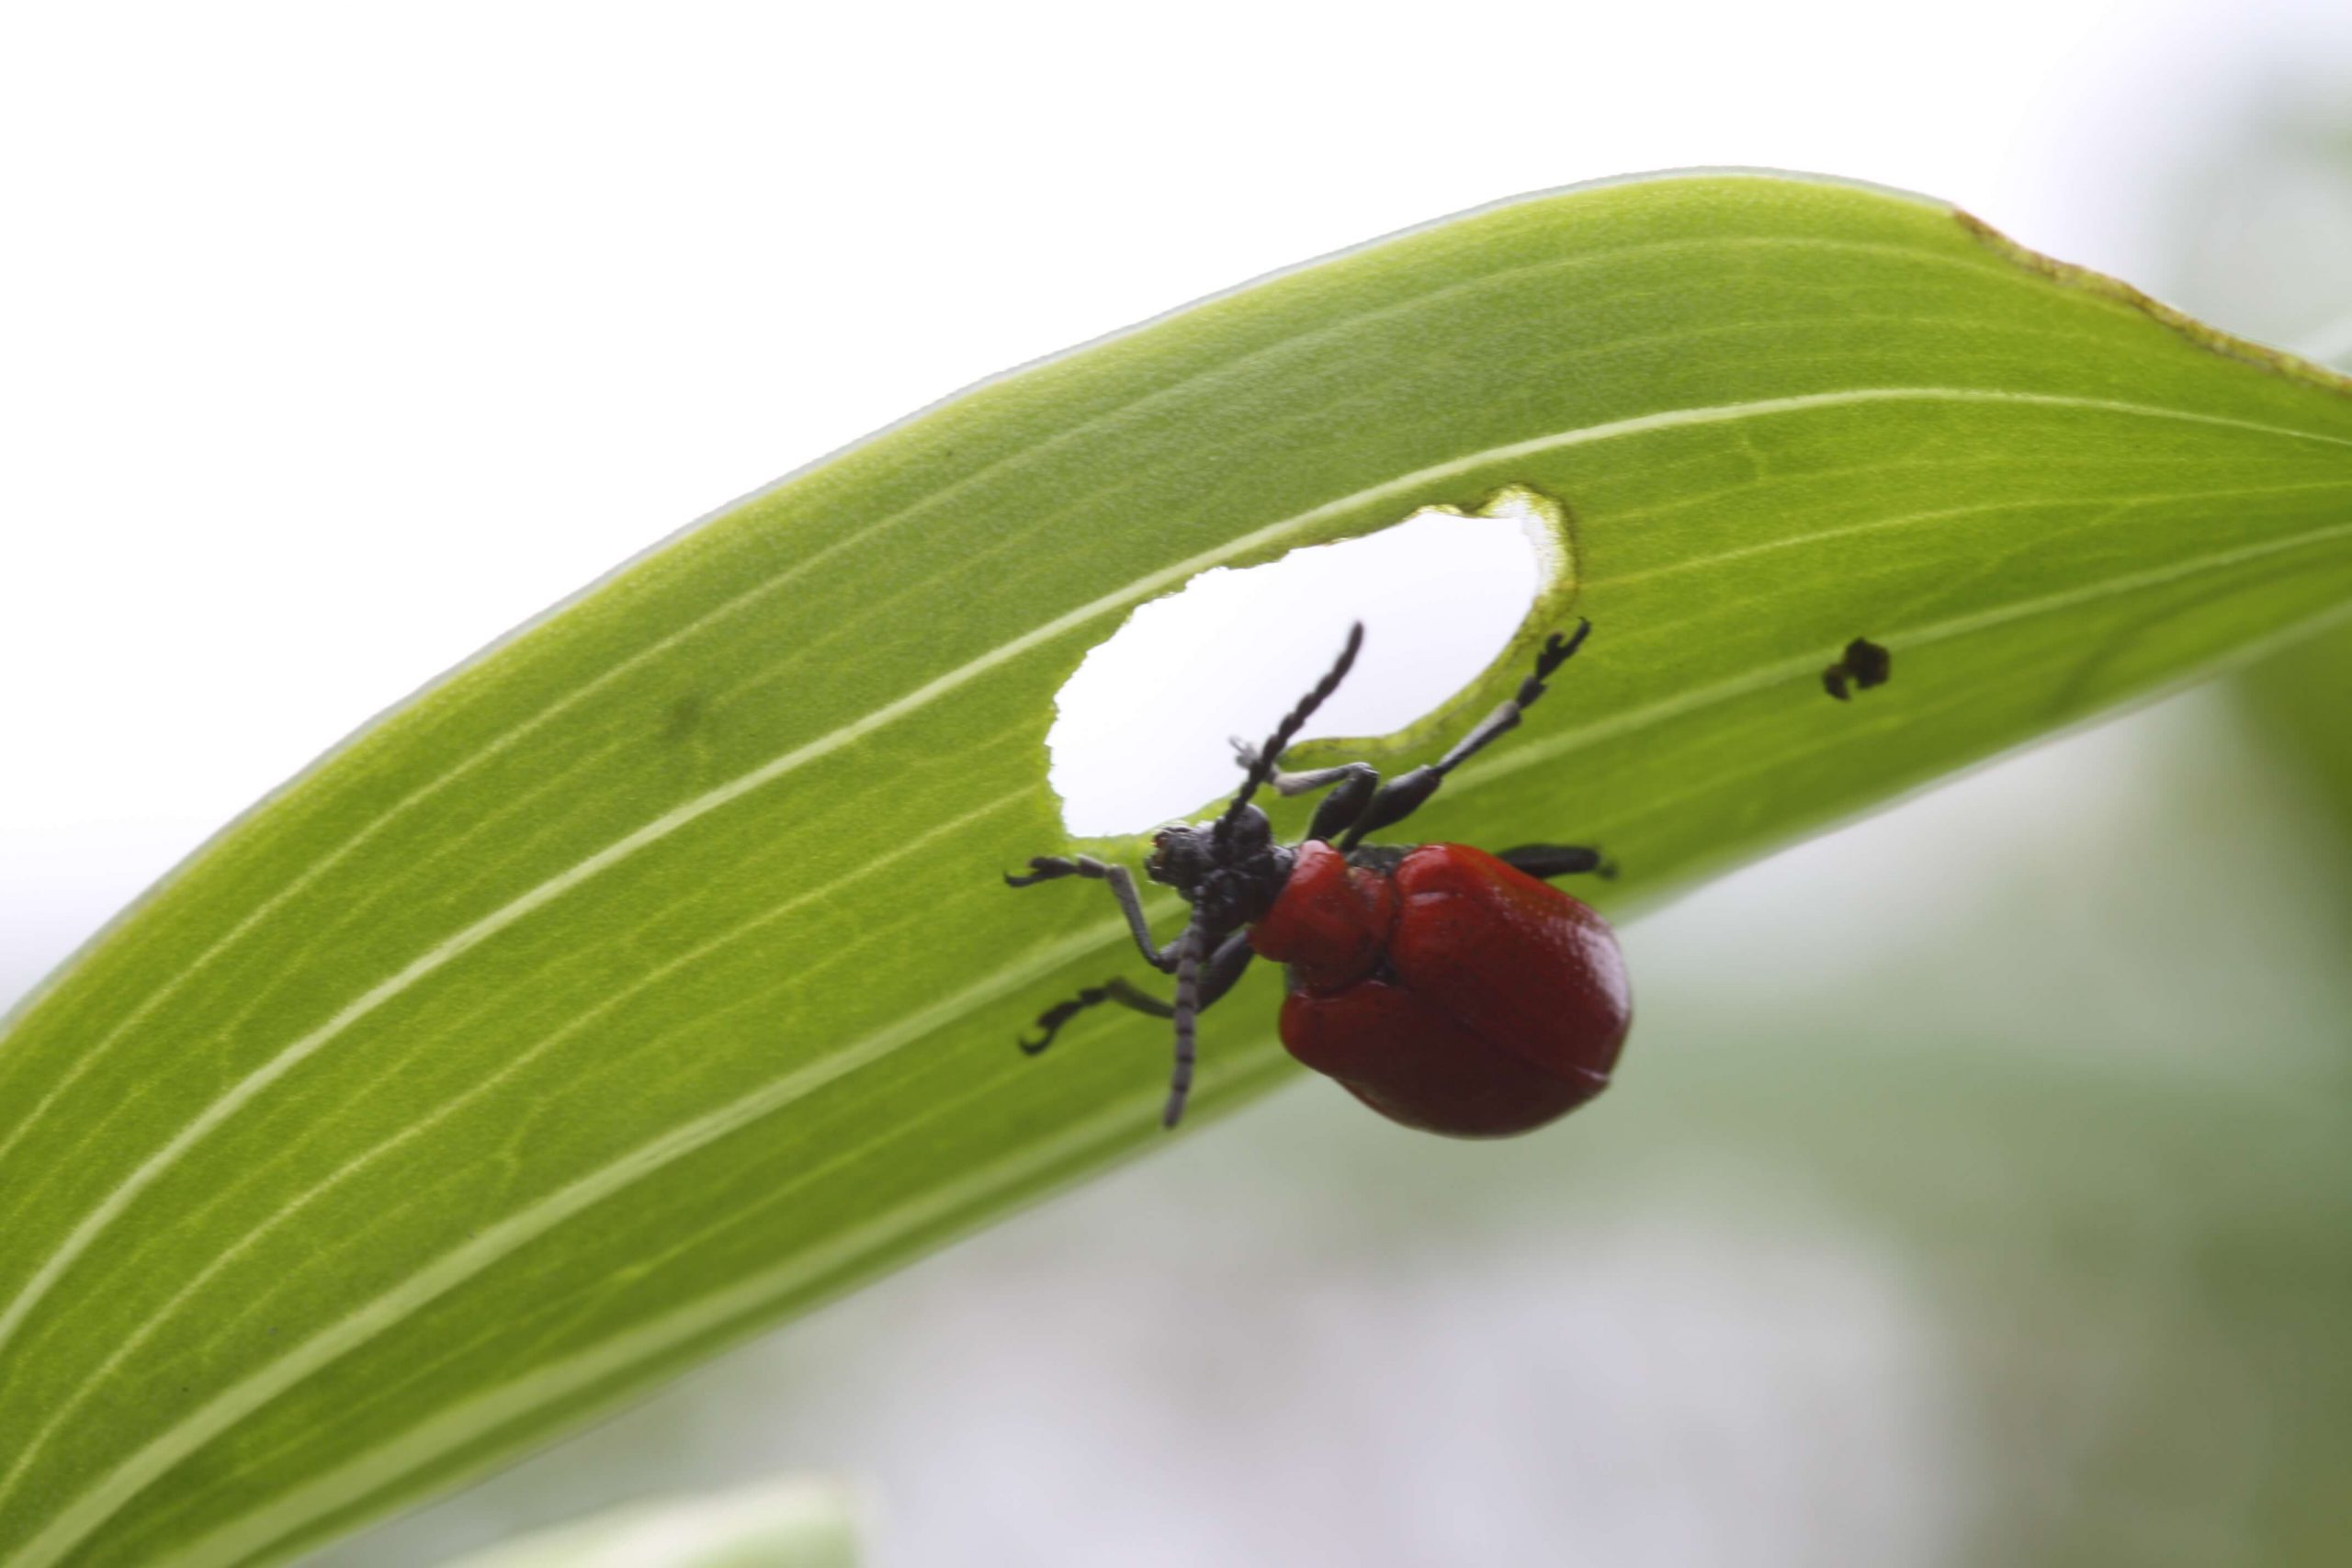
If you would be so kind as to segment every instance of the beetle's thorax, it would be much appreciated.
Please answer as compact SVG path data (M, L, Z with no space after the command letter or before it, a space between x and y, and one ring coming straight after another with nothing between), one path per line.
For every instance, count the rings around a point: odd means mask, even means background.
M1293 852L1273 840L1270 823L1261 809L1246 805L1227 818L1165 828L1158 833L1145 871L1151 880L1173 887L1193 905L1201 925L1218 932L1234 931L1261 918L1272 905L1292 873Z

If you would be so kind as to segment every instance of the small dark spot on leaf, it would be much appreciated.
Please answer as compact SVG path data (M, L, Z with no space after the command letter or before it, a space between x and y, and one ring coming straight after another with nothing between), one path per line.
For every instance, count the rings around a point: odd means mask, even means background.
M1856 689L1866 690L1886 683L1891 674L1891 655L1887 649L1859 637L1849 643L1839 661L1826 668L1822 675L1824 688L1830 696L1842 702L1849 699L1849 682Z
M699 694L688 694L674 700L665 716L662 730L662 739L674 743L685 740L700 725L705 716L705 702Z
M1885 682L1891 674L1891 655L1887 649L1866 639L1857 638L1849 645L1845 652L1845 663L1859 687L1869 690Z

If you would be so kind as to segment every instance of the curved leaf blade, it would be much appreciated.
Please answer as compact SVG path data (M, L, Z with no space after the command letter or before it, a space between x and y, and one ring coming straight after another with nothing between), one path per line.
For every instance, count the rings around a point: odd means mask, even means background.
M1123 931L1094 897L1004 893L996 873L1059 840L1042 745L1055 690L1128 608L1193 576L1526 485L1569 509L1577 569L1502 665L1415 733L1356 749L1386 763L1491 705L1569 597L1600 626L1569 688L1429 808L1428 838L1602 841L1627 869L1615 897L1650 896L2029 739L2267 645L2352 603L2352 400L2342 379L2188 323L2108 281L2047 264L1937 204L1796 178L1708 175L1618 184L1512 202L1317 264L974 390L729 510L628 568L372 727L212 843L51 982L0 1042L0 1549L12 1561L261 1561L465 1474L814 1301L1158 1137L1159 1032L1145 1020L1094 1019L1045 1066L1009 1048L1036 1008L1120 966ZM1214 1114L1283 1078L1263 975L1209 1032L1199 1106ZM1825 699L1818 671L1856 634L1895 650L1894 683L1849 705Z

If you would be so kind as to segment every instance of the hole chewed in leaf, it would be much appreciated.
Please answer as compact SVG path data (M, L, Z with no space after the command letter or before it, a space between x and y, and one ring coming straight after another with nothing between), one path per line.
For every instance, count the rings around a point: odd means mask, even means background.
M1261 735L1328 664L1352 621L1366 625L1364 649L1351 678L1316 717L1314 736L1377 736L1398 732L1448 702L1494 663L1519 633L1540 597L1573 581L1566 512L1553 499L1517 485L1498 491L1473 513L1431 507L1373 536L1297 549L1263 566L1204 570L1175 592L1140 606L1108 640L1094 649L1058 694L1049 774L1075 838L1136 833L1198 810L1238 783L1229 738Z

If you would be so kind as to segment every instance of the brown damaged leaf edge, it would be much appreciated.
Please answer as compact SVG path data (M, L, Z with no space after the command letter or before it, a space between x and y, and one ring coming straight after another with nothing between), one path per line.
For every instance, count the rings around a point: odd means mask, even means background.
M1952 216L1967 233L2011 263L2066 287L2130 307L2209 352L2339 394L2352 395L2352 377L2287 351L2269 347L2223 333L2124 282L2092 269L2058 260L2027 247L1964 209L1952 208Z

